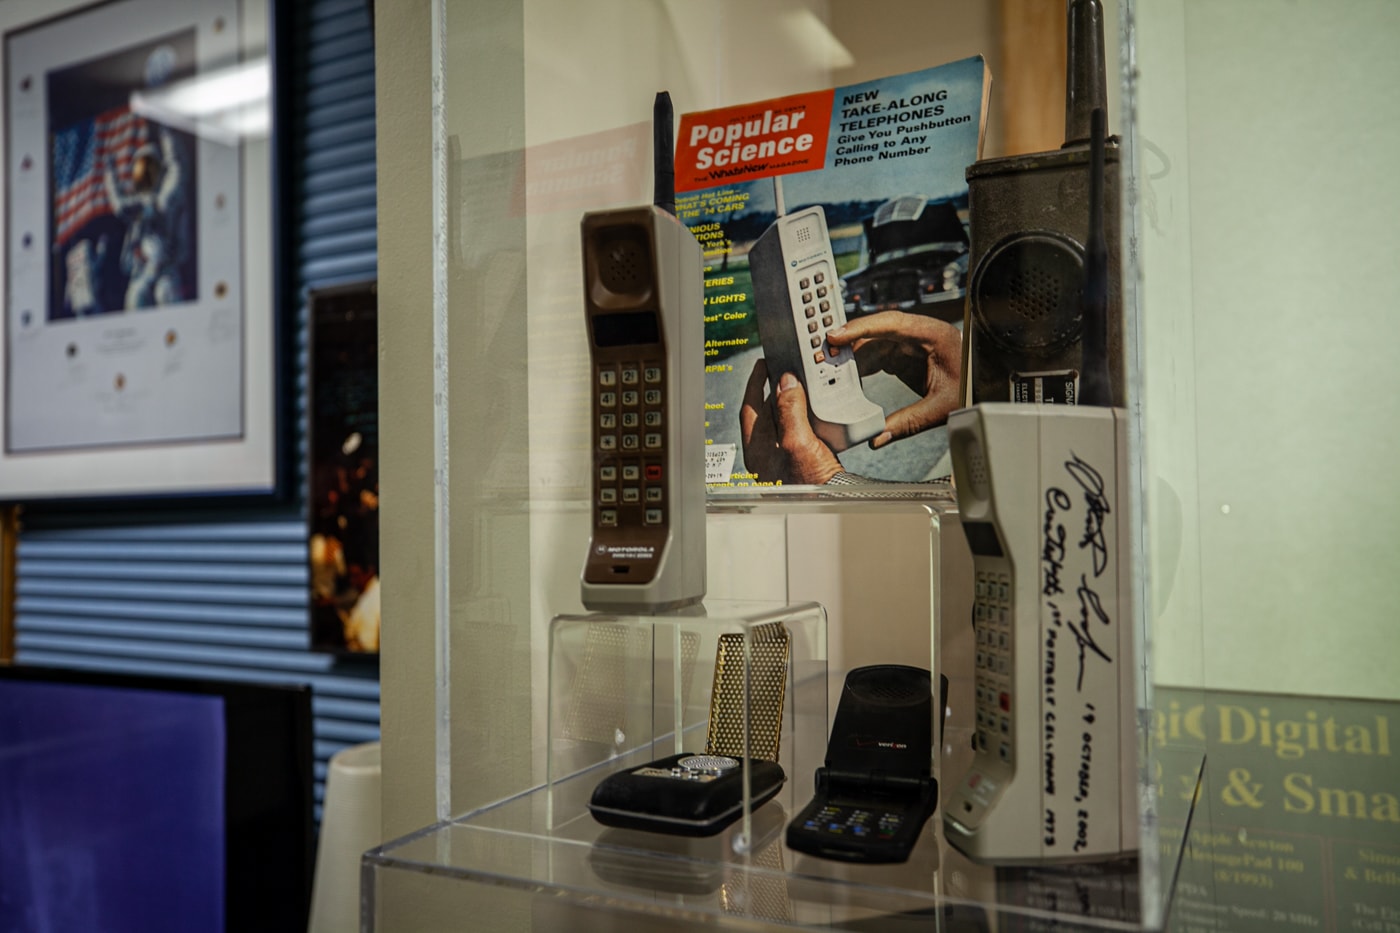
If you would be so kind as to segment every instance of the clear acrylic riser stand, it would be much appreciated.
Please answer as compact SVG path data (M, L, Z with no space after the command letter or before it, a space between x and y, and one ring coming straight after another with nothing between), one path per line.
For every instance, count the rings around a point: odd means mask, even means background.
M594 614L555 616L550 625L546 824L551 831L562 831L580 818L591 819L586 809L591 787L604 777L683 753L729 755L742 762L742 816L731 840L737 853L745 851L753 838L750 768L754 758L777 760L789 781L813 774L824 759L827 715L827 623L825 610L815 602L796 605L713 600L703 605L656 615Z
M945 841L940 804L908 862L895 865L857 865L809 857L785 846L786 825L814 796L813 774L825 756L827 719L826 615L821 606L712 602L704 610L653 616L560 615L550 623L548 779L540 786L368 852L362 877L363 929L470 930L629 930L830 928L860 930L1142 930L1142 894L1138 859L1072 866L996 867L974 863ZM595 787L608 776L675 753L699 751L706 745L719 637L741 644L737 657L748 660L752 646L776 624L791 636L778 759L788 778L777 796L712 837L690 837L603 826L586 809ZM942 746L967 746L971 733L951 723ZM745 741L758 745L764 737L744 731Z

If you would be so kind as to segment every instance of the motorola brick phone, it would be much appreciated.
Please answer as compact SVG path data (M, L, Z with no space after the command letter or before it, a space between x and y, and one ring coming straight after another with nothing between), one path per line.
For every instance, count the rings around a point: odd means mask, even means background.
M596 821L608 826L677 835L702 836L715 835L742 815L746 771L751 805L755 809L778 793L787 777L777 762L789 666L790 634L781 623L770 623L754 627L749 633L726 633L719 636L706 749L701 754L679 753L607 777L595 788L588 806ZM746 670L744 644L747 638L749 659Z
M973 619L976 641L974 764L953 794L944 816L949 841L974 858L1003 863L1082 860L1114 856L1137 849L1134 654L1128 559L1126 413L1121 409L988 402L950 415L949 436L961 521L974 558L975 583Z
M1083 328L1079 405L987 402L954 412L949 419L949 442L961 520L973 557L976 721L974 766L954 792L944 816L949 842L975 858L1006 863L1101 859L1135 851L1138 846L1134 671L1126 409L1113 406L1118 390L1112 375L1111 275L1105 236L1105 121L1102 107L1090 113L1085 266L1077 293Z
M826 339L827 332L846 323L845 308L823 208L819 205L784 215L780 178L775 180L779 217L750 248L749 258L759 330L772 390L776 393L779 379L788 371L799 379L806 390L814 432L837 453L878 435L885 427L884 411L865 396L851 347L832 347Z
M834 720L824 767L817 769L815 798L790 822L785 839L792 850L835 860L868 863L893 863L906 861L937 804L938 786L932 775L934 722L929 671L898 665L879 665L854 669L848 674ZM946 705L946 681L942 679L940 708Z
M588 213L582 220L585 309L589 335L592 439L591 538L581 577L582 602L588 609L622 612L654 612L683 607L704 598L706 574L703 390L703 299L702 254L698 242L667 208L665 168L658 166L658 205ZM658 95L657 162L671 162L671 140L669 96Z

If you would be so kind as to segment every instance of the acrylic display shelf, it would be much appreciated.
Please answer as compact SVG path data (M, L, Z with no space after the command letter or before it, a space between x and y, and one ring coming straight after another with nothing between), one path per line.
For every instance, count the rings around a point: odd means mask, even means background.
M668 930L694 927L739 929L806 928L979 931L1032 930L1141 930L1141 888L1137 858L1091 865L999 868L975 864L944 842L940 812L928 823L909 862L896 865L851 865L794 853L782 841L787 820L812 797L811 777L796 775L776 798L755 811L749 844L743 844L741 823L714 837L694 839L607 828L594 821L584 806L600 775L592 768L547 788L542 786L376 849L365 855L363 884L366 931L460 929L465 918L472 918L471 929Z
M825 613L820 606L717 602L703 614L679 612L660 616L573 615L555 617L550 627L547 779L537 787L381 846L364 856L362 883L363 929L586 930L829 928L859 930L1141 930L1144 917L1161 918L1180 850L1096 864L1007 868L976 864L944 840L941 806L925 826L907 863L861 866L796 853L785 845L786 823L813 798L815 769L823 762L829 717ZM673 753L699 751L706 741L720 635L737 641L742 662L776 624L790 637L779 758L788 779L774 798L712 837L686 837L604 826L587 809L599 781ZM951 716L940 743L939 770L947 782L964 773L970 760L971 730ZM758 727L740 741L757 749L765 739ZM748 689L755 700L762 695L756 671Z

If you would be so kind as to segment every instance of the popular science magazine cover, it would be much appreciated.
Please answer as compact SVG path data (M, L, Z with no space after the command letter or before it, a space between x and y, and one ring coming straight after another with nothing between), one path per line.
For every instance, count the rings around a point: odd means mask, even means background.
M945 418L958 404L962 320L968 272L966 167L980 157L991 81L984 60L978 56L930 69L858 84L682 116L676 156L677 212L705 249L707 480L712 492L887 482L922 482L949 475Z

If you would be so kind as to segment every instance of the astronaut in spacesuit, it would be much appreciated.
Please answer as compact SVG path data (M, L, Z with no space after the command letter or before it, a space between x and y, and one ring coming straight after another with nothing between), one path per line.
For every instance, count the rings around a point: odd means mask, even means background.
M180 145L169 130L160 128L155 142L144 142L134 154L129 189L124 192L117 181L114 166L109 162L104 173L106 193L114 214L127 225L120 258L122 271L128 278L124 302L125 309L146 308L188 301L180 270L190 248L187 219L186 188Z

